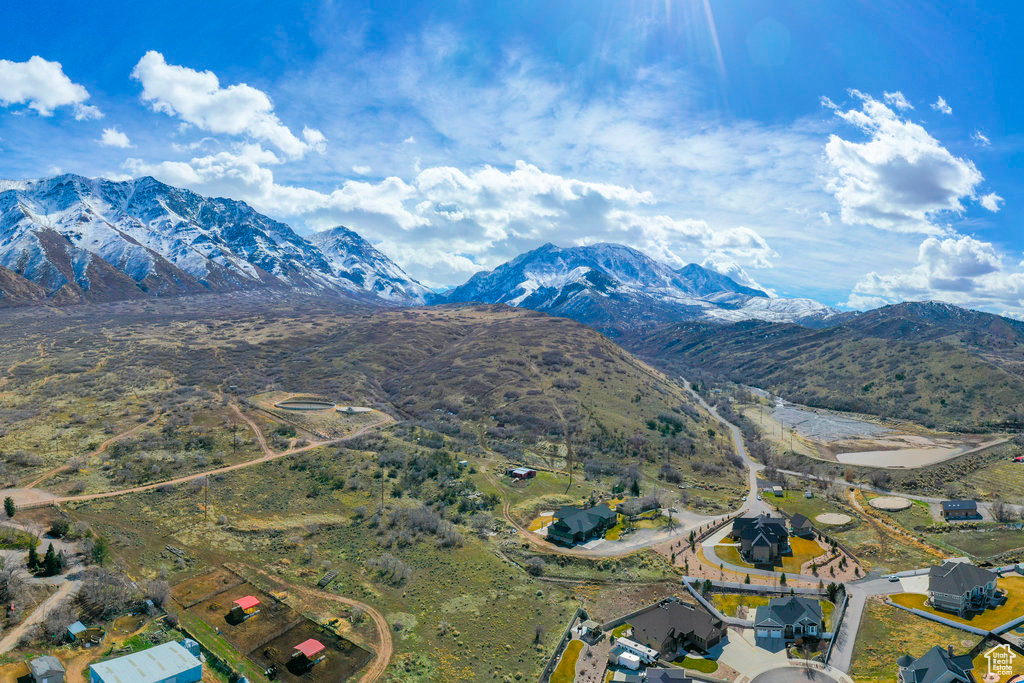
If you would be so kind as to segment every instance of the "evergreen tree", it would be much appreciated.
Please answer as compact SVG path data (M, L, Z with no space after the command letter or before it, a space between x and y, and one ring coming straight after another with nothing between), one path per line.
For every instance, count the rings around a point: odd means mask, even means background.
M29 571L34 573L40 568L40 559L37 552L34 540L33 538L33 543L30 547L27 559L27 566Z
M632 483L631 490L633 497L640 497L640 487L638 479L634 479Z
M4 501L4 509L6 514L8 518L14 518L16 511L16 506L14 502L12 497L7 496Z
M52 543L50 543L44 556L42 568L44 576L54 576L60 573L60 563L55 551Z

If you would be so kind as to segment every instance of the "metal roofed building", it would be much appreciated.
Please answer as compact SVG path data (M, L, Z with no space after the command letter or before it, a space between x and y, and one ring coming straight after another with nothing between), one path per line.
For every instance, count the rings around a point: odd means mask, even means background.
M89 683L199 683L202 679L202 661L184 645L177 642L170 642L146 650L122 657L90 665L89 670Z
M52 656L41 656L30 661L28 665L30 671L31 681L34 683L64 683L65 677L65 669L57 658Z

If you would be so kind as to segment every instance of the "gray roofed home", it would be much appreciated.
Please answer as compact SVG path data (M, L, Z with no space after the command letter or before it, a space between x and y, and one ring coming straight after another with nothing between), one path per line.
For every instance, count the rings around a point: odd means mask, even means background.
M934 608L954 613L963 616L970 612L979 612L998 605L1003 596L997 590L997 574L969 563L945 561L941 566L934 566L929 569L928 590L929 601Z
M52 656L42 656L34 659L29 662L29 667L32 683L64 683L65 677L65 669L57 658Z
M547 532L548 539L568 545L585 541L602 534L617 523L618 516L605 503L589 508L585 508L570 506L560 508L555 515L556 521L548 527Z
M954 656L951 645L948 649L936 646L919 658L915 659L909 655L905 655L898 659L898 683L968 683L974 680L970 673L973 668L972 660L969 655Z
M789 534L787 521L780 517L775 517L765 514L749 517L741 517L734 520L732 529L731 536L740 541L740 554L748 561L758 564L771 564L777 561L784 553L789 551Z
M670 658L688 649L696 649L706 651L718 644L727 632L724 622L701 606L670 599L628 619L632 629L631 639L656 650L663 656Z
M978 510L976 501L967 499L960 499L956 500L949 500L941 502L941 514L946 519L980 519L981 516Z
M794 596L771 598L768 605L763 605L757 608L754 621L756 642L761 647L774 651L779 651L788 643L805 638L819 639L826 630L820 602L814 599Z
M790 520L790 524L792 529L793 535L803 537L813 537L814 533L814 526L810 519L803 514L797 513Z
M646 683L695 683L694 679L688 676L684 669L652 669L646 670Z

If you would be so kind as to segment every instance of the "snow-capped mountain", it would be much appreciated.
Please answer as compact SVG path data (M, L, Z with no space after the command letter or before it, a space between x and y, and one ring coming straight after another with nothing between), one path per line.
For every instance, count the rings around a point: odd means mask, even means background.
M357 233L343 226L339 226L311 235L310 240L330 262L333 274L337 277L349 280L362 289L373 293L382 298L403 303L425 303L432 294L429 289L412 279L396 264Z
M150 177L121 181L64 175L38 181L0 181L0 268L10 271L1 282L20 283L22 279L41 287L49 299L58 303L123 299L149 295L164 296L268 287L370 293L386 291L390 300L405 303L421 303L421 294L403 298L402 291L418 292L419 285L364 240L358 245L363 261L356 253L327 255L287 225L264 216L243 202L220 198L210 198L164 184ZM381 283L394 281L390 289Z
M523 254L491 271L478 273L466 283L448 293L446 299L452 302L476 301L520 306L578 320L607 333L613 334L680 320L728 321L750 319L791 322L827 318L837 311L810 299L784 299L771 297L763 291L742 285L726 276L693 263L677 270L625 245L607 244L565 248L547 244Z

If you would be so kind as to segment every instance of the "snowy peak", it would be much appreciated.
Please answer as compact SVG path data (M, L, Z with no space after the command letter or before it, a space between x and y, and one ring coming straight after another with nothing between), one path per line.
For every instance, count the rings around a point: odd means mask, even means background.
M603 244L566 248L547 243L488 272L477 273L467 283L449 292L447 299L453 302L477 301L525 307L579 320L612 335L633 329L683 320L729 321L751 319L791 322L829 317L836 311L813 300L773 298L761 290L741 284L727 276L695 264L675 270L635 249L620 244Z
M221 198L209 198L159 182L151 177L122 181L91 179L69 174L41 180L0 182L0 266L43 288L49 298L64 301L109 300L153 295L164 296L265 287L375 294L401 303L422 303L419 286L388 259L352 233L368 260L359 261L360 250L351 250L346 258L330 257L285 224L262 215L243 202Z
M310 242L317 247L327 259L335 276L349 280L358 287L388 300L406 303L425 303L431 291L411 278L394 262L357 233L343 226L339 226L310 236Z

